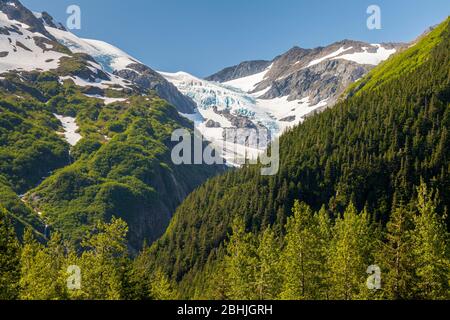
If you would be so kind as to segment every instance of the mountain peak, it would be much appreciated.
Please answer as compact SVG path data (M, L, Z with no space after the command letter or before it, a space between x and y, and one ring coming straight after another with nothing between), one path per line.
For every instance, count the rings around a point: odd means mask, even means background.
M226 82L235 79L248 76L264 71L271 63L271 61L263 60L256 60L252 61L244 61L237 65L230 67L224 69L210 76L205 78L205 80L217 82Z
M295 45L290 49L289 48L288 52L291 51L295 51L303 49L297 45Z
M38 19L46 26L58 29L63 31L67 31L67 30L62 23L56 22L52 16L48 13L45 11L41 13L37 12L35 12L33 13L37 19Z
M44 25L42 21L37 18L31 11L21 4L21 2L17 0L0 0L0 11L4 13L10 20L14 20L24 24L28 26L28 31L40 33L51 40L55 40L53 36L46 30Z

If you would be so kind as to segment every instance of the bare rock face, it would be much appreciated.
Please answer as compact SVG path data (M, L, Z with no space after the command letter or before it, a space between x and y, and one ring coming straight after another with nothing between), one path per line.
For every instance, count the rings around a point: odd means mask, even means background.
M219 110L215 105L213 109L216 114L224 116L227 120L229 120L232 126L238 128L247 128L256 129L257 127L254 122L249 119L249 118L239 115L233 114L227 109L223 110Z
M371 68L369 65L360 65L344 60L331 60L324 63L318 64L309 68L301 69L288 75L284 78L280 78L270 82L270 89L260 98L265 99L271 99L284 96L288 96L288 100L299 100L308 96L312 105L318 104L320 102L328 99L328 103L334 102L339 94L342 93L347 86L364 76Z
M206 78L205 80L219 82L225 82L239 78L248 76L264 71L271 63L271 61L258 60L256 61L251 61L243 62L236 66L226 68L219 72Z
M66 31L67 31L63 24L59 23L54 21L53 17L48 14L46 11L42 12L40 19L44 24L44 25L61 30Z
M290 116L280 119L280 121L285 122L292 122L296 120L296 117L294 116Z
M206 120L205 126L208 128L220 128L221 126L221 124L220 123L210 119L207 122Z
M178 111L182 113L191 114L195 112L196 104L188 97L180 93L176 87L165 79L161 75L145 65L138 63L128 65L126 69L113 72L117 75L132 82L143 89L154 90L162 98L166 100L177 108Z

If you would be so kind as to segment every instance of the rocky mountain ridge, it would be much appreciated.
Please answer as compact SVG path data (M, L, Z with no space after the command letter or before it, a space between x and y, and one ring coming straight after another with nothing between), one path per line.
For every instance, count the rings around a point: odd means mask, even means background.
M245 62L245 72L238 72L243 69L241 65L227 68L205 79L240 87L249 93L262 92L259 99L270 99L286 97L288 101L298 100L308 97L312 104L316 104L327 99L327 106L334 104L339 96L348 85L358 80L374 67L387 59L393 54L405 48L406 44L394 43L370 44L359 41L343 40L324 47L320 47L312 49L304 49L296 46L271 61L263 61ZM253 87L248 88L241 85L246 78L253 77L264 72L257 83L253 83ZM261 71L262 65L269 69ZM233 73L229 70L238 71Z

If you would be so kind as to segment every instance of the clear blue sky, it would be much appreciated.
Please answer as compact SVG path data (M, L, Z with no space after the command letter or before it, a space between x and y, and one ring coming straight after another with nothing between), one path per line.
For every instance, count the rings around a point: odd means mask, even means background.
M233 65L245 60L272 59L295 45L308 48L324 45L343 39L352 39L370 42L409 41L419 35L428 27L444 20L450 13L450 0L246 0L31 0L22 0L23 4L35 11L47 11L58 20L65 23L67 19L66 9L69 4L78 4L82 11L82 29L74 32L79 36L107 41L117 46L155 69L172 72L182 70L201 76L206 76L228 66ZM367 15L366 10L370 4L380 5L382 12L382 29L369 31L366 26Z

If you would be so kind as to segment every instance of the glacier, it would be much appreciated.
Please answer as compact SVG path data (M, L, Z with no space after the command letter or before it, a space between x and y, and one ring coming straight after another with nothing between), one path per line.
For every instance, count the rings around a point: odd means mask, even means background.
M267 70L259 74L226 83L220 83L203 80L185 72L168 73L159 71L160 74L177 87L179 91L194 100L198 108L197 112L193 115L181 114L193 122L197 130L208 140L212 142L213 147L220 149L225 145L225 152L224 156L228 164L235 165L232 160L240 157L255 158L265 150L241 144L231 144L223 139L225 129L236 127L229 119L230 115L241 119L245 118L259 128L264 128L268 130L272 138L278 137L287 129L301 122L305 116L317 109L326 105L326 100L316 105L310 105L308 96L300 100L288 101L287 97L272 99L260 99L261 92L250 93L245 91L252 91L264 77ZM220 126L208 127L209 120ZM289 117L295 117L294 121L282 121Z

